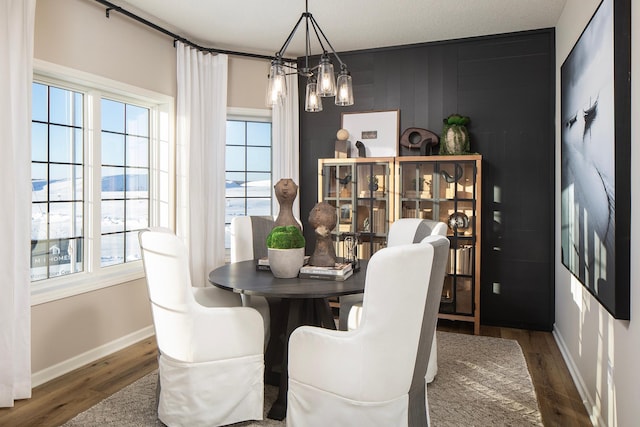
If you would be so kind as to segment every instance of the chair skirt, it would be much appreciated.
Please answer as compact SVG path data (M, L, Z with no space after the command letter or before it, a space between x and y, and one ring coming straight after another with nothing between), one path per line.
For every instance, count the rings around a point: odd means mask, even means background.
M263 376L264 372L264 364L262 354L240 358L209 362L193 363L180 362L163 355L159 357L160 392L158 410L158 418L169 427L179 426L192 427L225 425L247 420L263 420L264 390Z
M408 395L404 395L392 400L377 402L366 402L353 400L301 383L290 378L289 383L286 421L288 427L325 427L329 426L356 427L366 426L371 427L408 427Z

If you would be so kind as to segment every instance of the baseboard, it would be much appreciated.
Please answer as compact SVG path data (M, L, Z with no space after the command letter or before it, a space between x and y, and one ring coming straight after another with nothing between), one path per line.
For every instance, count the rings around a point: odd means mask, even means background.
M151 325L127 335L78 355L59 363L32 374L32 387L38 386L51 380L97 360L154 335L154 327Z
M566 365L568 368L574 383L582 399L582 401L589 415L591 423L595 426L606 426L606 422L601 417L601 413L595 411L596 406L595 403L588 392L588 389L571 355L561 334L554 328L552 333L561 353Z

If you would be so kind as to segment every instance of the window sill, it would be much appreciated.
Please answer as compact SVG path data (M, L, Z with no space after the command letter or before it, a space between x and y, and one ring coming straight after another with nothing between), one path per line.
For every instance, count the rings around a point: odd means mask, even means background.
M122 265L103 268L99 273L79 273L72 275L47 280L40 283L32 284L31 299L31 306L34 306L62 299L120 284L130 281L144 278L144 273L142 261L136 261Z

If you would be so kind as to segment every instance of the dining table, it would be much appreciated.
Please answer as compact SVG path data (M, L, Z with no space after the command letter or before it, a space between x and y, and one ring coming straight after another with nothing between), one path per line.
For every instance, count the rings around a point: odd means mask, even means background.
M268 270L258 269L257 259L226 264L211 271L209 275L209 282L219 288L244 295L266 297L269 304L271 332L265 353L265 383L278 385L278 395L267 415L269 419L282 420L286 416L288 381L288 342L291 334L298 326L307 325L336 329L335 319L328 299L364 292L367 260L359 260L359 269L344 281L312 278L277 278Z

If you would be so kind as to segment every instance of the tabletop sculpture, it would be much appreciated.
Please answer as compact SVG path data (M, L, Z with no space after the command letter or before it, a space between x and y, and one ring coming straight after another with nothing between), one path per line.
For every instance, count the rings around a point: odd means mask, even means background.
M313 266L332 267L336 264L336 255L331 236L331 232L335 227L337 223L337 219L336 208L325 202L321 202L316 204L309 214L309 224L313 227L316 237L316 242L314 251L309 260L309 264Z
M275 222L275 226L284 226L293 225L301 230L301 227L298 221L294 218L292 207L293 207L293 203L297 195L298 185L290 178L282 178L274 186L275 194L280 206L279 212Z

